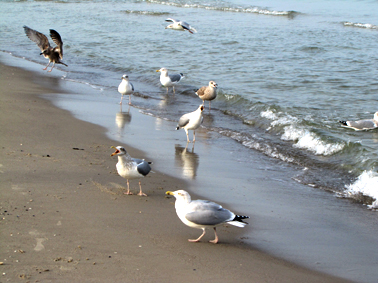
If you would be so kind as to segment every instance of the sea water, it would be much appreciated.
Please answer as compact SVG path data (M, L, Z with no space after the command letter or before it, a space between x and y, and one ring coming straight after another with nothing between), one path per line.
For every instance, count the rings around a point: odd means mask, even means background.
M131 102L145 114L169 121L176 121L181 114L195 110L202 101L195 94L195 90L213 80L218 84L218 98L212 102L210 112L205 101L205 117L203 125L215 138L236 142L235 151L246 152L251 151L266 156L270 161L294 168L289 178L298 184L298 193L306 194L309 188L336 193L332 196L334 205L340 205L340 197L355 199L373 210L377 208L378 190L378 131L355 131L341 127L337 120L371 119L378 108L378 56L377 52L378 26L378 1L191 1L127 1L111 0L63 1L0 1L1 18L0 51L41 64L47 64L36 45L25 36L22 26L26 25L48 35L50 29L55 29L61 34L64 44L64 61L69 67L58 65L64 80L89 85L93 92L93 100L118 101L120 97L117 88L123 74L128 75L136 90ZM161 86L156 70L166 66L170 73L183 73L186 77L176 88L176 95ZM188 21L198 32L193 34L166 29L168 17ZM347 206L359 206L357 202Z

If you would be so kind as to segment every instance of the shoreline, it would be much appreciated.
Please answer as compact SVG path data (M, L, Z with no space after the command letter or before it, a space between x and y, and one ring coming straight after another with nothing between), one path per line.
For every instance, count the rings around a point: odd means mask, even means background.
M124 196L120 188L125 186L125 182L115 171L116 160L109 157L111 153L110 146L118 144L107 137L104 129L97 125L78 120L67 111L57 108L49 101L37 95L62 91L45 87L57 82L46 76L1 64L1 94L2 106L1 117L3 133L2 138L3 157L1 162L4 180L1 184L2 230L3 279L13 281L19 278L45 282L89 281L98 282L118 282L127 277L130 281L150 282L155 281L178 281L183 278L188 282L198 281L225 282L235 281L250 282L350 282L304 268L264 253L244 243L237 235L244 232L236 228L229 232L227 227L219 229L220 244L214 245L204 242L196 244L188 243L187 239L200 231L185 226L179 221L174 210L174 200L163 197L165 191L189 187L186 181L162 174L153 168L155 172L142 180L142 185L149 197ZM127 146L132 156L141 157L147 154ZM134 192L138 183L131 180L131 187ZM33 82L43 82L42 86Z

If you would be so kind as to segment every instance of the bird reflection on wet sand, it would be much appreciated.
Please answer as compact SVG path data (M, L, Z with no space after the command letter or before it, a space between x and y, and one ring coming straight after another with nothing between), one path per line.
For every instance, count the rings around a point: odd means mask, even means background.
M190 151L188 148L189 143L187 143L185 148L177 144L175 146L175 165L182 168L182 173L185 178L191 179L195 179L196 175L197 175L197 171L199 164L199 155L196 153L194 153L194 143Z
M132 118L132 116L130 112L130 108L129 107L127 112L122 112L122 106L120 112L117 112L116 115L115 121L119 129L122 130L125 126L125 125L130 123Z

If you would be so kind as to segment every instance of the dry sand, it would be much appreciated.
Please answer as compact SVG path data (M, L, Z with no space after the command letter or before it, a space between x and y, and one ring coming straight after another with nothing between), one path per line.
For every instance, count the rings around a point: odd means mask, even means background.
M51 86L58 85L57 79L1 64L0 88L1 154L0 165L0 186L1 238L0 253L1 271L0 282L344 282L348 281L312 271L273 257L245 244L236 227L219 228L220 243L216 245L207 242L189 243L187 238L200 236L201 231L184 226L177 217L174 208L174 199L164 197L167 190L185 189L187 185L184 181L167 176L157 171L142 180L143 190L150 196L146 197L124 195L122 189L126 184L125 180L118 176L115 169L116 158L110 158L110 146L118 144L106 137L104 128L75 119L69 112L54 107L52 103L37 96L43 93L53 93ZM143 157L144 153L126 146L132 156ZM137 192L137 181L131 181L132 191ZM213 234L210 230L205 240L212 238Z

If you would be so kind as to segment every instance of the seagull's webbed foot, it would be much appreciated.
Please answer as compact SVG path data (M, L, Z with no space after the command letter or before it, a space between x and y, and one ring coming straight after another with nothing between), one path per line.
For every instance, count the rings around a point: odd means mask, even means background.
M140 192L137 194L140 196L148 196L146 194L142 192L141 183L142 182L139 182Z
M218 243L218 237L216 231L216 227L214 227L215 239L214 240L210 240L209 242L214 244Z
M201 238L205 235L206 232L204 228L203 229L203 233L196 239L188 239L189 242L199 242Z
M129 195L133 195L133 193L129 191L125 192L124 193L124 194Z

